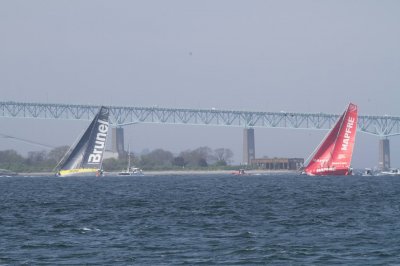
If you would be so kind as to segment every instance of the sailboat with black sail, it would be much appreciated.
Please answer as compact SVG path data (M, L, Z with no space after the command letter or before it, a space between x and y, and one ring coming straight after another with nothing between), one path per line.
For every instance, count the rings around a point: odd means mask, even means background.
M328 133L322 142L317 148L305 165L304 172L308 175L316 176L337 175L352 175L351 163L356 134L358 114L358 107L354 104L350 103L345 111L339 118L334 126Z
M91 123L75 146L67 153L63 160L59 163L60 167L56 167L58 170L56 176L99 176L103 174L102 165L104 152L109 126L109 108L102 106Z

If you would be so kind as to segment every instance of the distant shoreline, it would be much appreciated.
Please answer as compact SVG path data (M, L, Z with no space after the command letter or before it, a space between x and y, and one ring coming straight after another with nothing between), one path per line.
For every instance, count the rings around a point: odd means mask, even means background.
M148 176L163 175L198 175L217 174L221 174L231 175L235 174L236 170L162 170L158 171L143 171L143 176L150 175ZM249 170L244 173L250 175L255 175L274 174L278 174L297 173L297 171L291 170ZM17 173L16 177L17 176L53 176L56 174L52 172L33 172L31 173ZM111 172L104 172L105 176L117 176L119 172L115 171Z
M213 174L223 174L232 175L237 172L234 170L166 170L164 171L144 171L144 175L189 175L194 174L202 175ZM294 173L297 171L283 170L249 170L244 172L249 175L258 175L276 173ZM117 172L114 173L117 174Z

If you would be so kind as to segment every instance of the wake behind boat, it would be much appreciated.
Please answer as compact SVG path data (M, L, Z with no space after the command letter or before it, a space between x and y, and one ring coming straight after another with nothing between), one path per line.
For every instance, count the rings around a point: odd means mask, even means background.
M351 163L352 155L355 142L357 124L358 114L358 109L356 105L350 103L347 108L337 121L333 128L330 130L321 143L310 157L311 158L306 165L304 171L307 175L317 176L336 175L352 175Z
M103 157L107 135L109 127L109 108L102 106L85 132L77 143L66 155L59 165L62 165L58 169L57 176L99 176L103 175L102 167Z

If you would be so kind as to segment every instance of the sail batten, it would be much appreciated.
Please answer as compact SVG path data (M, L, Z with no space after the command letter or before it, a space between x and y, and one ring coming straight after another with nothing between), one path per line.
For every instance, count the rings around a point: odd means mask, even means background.
M62 176L75 175L79 175L98 174L101 170L105 146L108 133L109 123L109 108L102 106L80 139L71 151L59 168L58 175Z
M309 175L347 175L351 173L351 161L355 140L358 115L358 109L356 105L350 103L345 112L341 115L332 129L328 133L313 155L305 168L305 172Z

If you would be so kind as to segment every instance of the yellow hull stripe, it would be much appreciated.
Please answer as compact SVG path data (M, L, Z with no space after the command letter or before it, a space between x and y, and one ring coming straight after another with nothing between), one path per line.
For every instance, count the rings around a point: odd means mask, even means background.
M62 170L61 170L57 173L61 176L68 175L81 174L90 173L94 173L94 174L98 172L98 169L94 168L82 168L78 169Z

